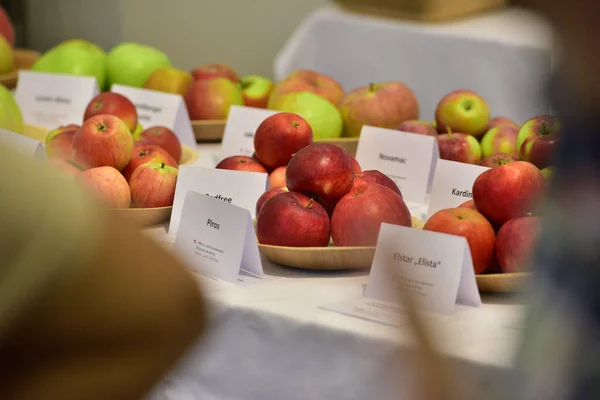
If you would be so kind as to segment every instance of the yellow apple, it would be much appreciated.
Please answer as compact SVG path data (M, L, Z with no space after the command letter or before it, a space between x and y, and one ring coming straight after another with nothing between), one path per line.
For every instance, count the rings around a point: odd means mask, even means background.
M158 69L151 74L145 83L143 87L147 89L176 94L185 95L192 81L192 77L190 73L173 67L164 67Z
M11 72L14 68L14 61L13 52L11 47L8 41L0 34L0 74Z

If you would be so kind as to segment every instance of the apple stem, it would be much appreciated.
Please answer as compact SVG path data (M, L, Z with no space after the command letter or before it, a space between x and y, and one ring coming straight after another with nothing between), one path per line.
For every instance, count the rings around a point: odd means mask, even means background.
M161 162L161 169L164 169L166 165L164 162Z
M446 128L449 136L451 137L453 133L451 128L452 127L448 126Z
M375 83L371 82L370 84L369 82L369 90L370 92L374 92L375 90Z
M550 134L547 124L547 121L545 120L544 119L541 123L540 134L544 136Z
M307 208L307 209L311 207L314 201L314 200L315 199L311 198L305 208Z

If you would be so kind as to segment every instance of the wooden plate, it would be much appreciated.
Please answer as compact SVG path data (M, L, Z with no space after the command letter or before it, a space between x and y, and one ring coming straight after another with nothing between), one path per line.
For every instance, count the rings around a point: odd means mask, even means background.
M200 142L218 142L222 140L225 128L226 120L192 120L192 128L194 132L196 140Z
M198 159L199 154L196 150L192 148L185 145L182 145L182 150L180 162L179 164L182 165L187 165L191 164Z
M0 83L10 89L15 88L17 83L18 77L18 71L22 69L30 69L37 60L41 55L39 52L33 50L21 49L14 49L14 56L15 70L4 74L0 74Z
M499 293L512 293L521 291L523 287L531 277L530 273L520 272L522 273L516 273L482 274L476 275L477 284L480 292Z
M126 220L138 227L148 227L160 224L169 220L171 215L172 207L168 206L169 207L146 208L114 209L111 210L112 213L116 213L120 219Z
M358 143L358 138L337 138L333 139L318 139L313 142L320 143L333 144L343 148L349 154L353 157L355 157Z
M343 270L369 268L372 263L375 251L375 247L338 247L334 246L322 247L304 247L306 248L277 246L258 244L260 252L265 255L268 259L277 264L292 267L317 270Z

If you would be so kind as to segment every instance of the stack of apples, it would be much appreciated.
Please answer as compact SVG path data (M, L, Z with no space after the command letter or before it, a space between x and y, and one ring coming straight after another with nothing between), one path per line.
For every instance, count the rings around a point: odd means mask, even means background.
M256 229L259 242L263 244L296 247L327 247L332 239L336 246L375 246L381 222L411 227L413 220L396 184L388 177L376 170L362 171L358 162L343 149L335 145L314 143L312 130L307 121L297 114L283 112L276 114L264 120L256 131L254 139L255 153L253 157L241 156L231 156L221 161L216 168L254 172L270 172L269 181L271 187L258 200L256 206Z
M233 68L226 64L216 63L199 66L191 71L188 85L184 97L191 120L226 120L232 105L244 106L260 108L266 108L268 99L274 85L270 79L257 75L250 75L241 78Z
M72 175L92 192L110 208L147 208L171 206L173 202L182 147L175 133L163 126L150 127L144 131L139 124L137 112L133 103L123 95L106 91L93 98L86 108L81 126L74 124L62 126L50 132L46 138L45 149L51 164Z
M491 167L517 160L527 161L542 169L545 176L550 176L554 169L552 165L554 152L560 137L560 122L556 117L549 115L535 116L521 125L506 117L490 118L490 109L486 101L478 94L469 90L458 90L445 95L437 105L435 113L435 123L419 120L410 120L402 123L396 128L402 131L436 137L442 159Z
M440 210L427 220L423 229L465 237L470 247L475 273L500 273L525 272L529 270L530 253L538 239L540 231L540 206L547 185L544 176L536 166L528 162L516 160L500 165L496 165L482 173L475 181L472 189L473 199L456 208Z
M15 34L14 27L10 18L3 7L0 5L0 75L13 71L14 67L14 58L13 49L15 42Z

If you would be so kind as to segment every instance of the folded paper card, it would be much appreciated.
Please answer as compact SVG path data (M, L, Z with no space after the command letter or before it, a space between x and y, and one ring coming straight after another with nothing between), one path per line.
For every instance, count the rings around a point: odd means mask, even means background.
M239 155L253 156L254 151L254 135L257 128L266 118L277 113L274 111L252 107L232 106L230 110L225 128L222 142L221 155L222 159L230 156Z
M47 159L46 153L42 143L29 137L6 130L0 128L0 145L12 148L16 151L21 153L25 156L31 157L34 159L42 161Z

